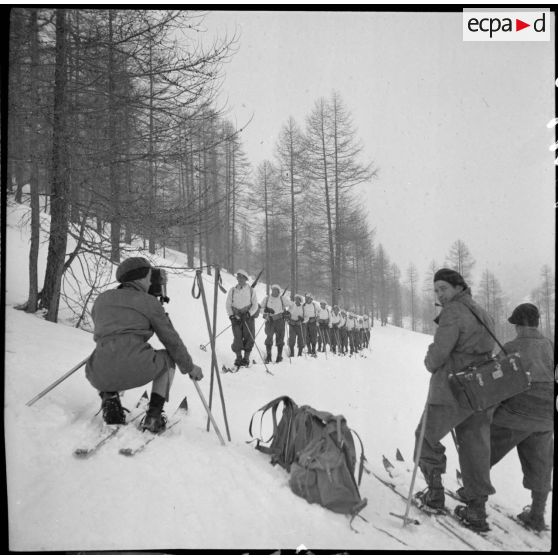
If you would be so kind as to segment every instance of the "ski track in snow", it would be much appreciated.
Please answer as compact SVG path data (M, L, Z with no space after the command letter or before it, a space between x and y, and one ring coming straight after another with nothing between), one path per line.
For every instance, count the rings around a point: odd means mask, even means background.
M388 512L405 513L404 501L372 476L364 474L360 490L369 503L361 513L368 522L355 518L352 532L347 518L306 502L291 492L285 470L269 465L269 457L254 450L247 430L253 412L279 395L290 395L296 402L343 415L363 440L368 469L383 476L382 455L394 462L397 447L408 462L412 454L415 429L424 405L429 377L422 360L432 337L398 328L374 326L366 359L320 354L318 359L299 357L269 366L274 375L266 374L256 349L252 354L257 364L233 374L220 374L232 440L222 447L212 428L207 432L205 410L189 378L177 373L166 410L169 415L187 394L190 411L175 428L132 458L119 455L118 450L140 433L125 428L90 458L76 459L71 452L101 428L100 401L81 369L31 407L24 404L95 349L92 334L68 326L68 312L62 306L60 324L52 324L12 308L27 298L28 230L20 224L27 208L8 206L6 275L5 434L9 517L10 550L22 552L82 550L203 549L266 549L295 548L343 550L468 550L465 544L426 521L419 526L405 526ZM165 307L196 362L201 365L206 377L199 384L209 401L211 352L199 349L208 339L202 301L191 298L192 272L170 275L169 288L170 303ZM513 451L492 472L497 493L489 500L515 515L531 500L523 486L518 457ZM550 535L535 536L489 508L489 517L511 529L507 536L493 524L492 530L506 543L499 551L550 551ZM216 339L218 365L230 365L234 357L230 349L232 338L229 330ZM447 486L455 490L456 453L450 436L444 440L448 458ZM216 380L213 395L213 413L225 440L226 432ZM228 325L224 294L219 294L218 332ZM132 410L145 388L126 391L122 403ZM496 550L492 544L471 532L471 540L480 551ZM203 276L212 316L213 277ZM185 256L167 249L169 260L184 266ZM44 269L47 244L42 242L40 270ZM235 284L233 276L223 274L225 289ZM271 421L265 417L263 437L270 435ZM257 285L258 300L265 296L265 286ZM419 473L415 489L424 488L424 481ZM256 340L263 353L263 329ZM254 420L254 431L259 432L259 420ZM546 519L551 522L549 503ZM161 346L154 336L152 344Z

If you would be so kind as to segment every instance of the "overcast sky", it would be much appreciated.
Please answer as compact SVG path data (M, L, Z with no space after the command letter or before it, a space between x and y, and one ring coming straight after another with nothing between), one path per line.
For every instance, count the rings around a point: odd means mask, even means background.
M352 115L357 134L364 146L364 162L373 161L379 177L363 188L371 225L376 228L376 238L404 274L411 261L417 266L422 279L431 259L441 265L453 241L463 239L476 261L474 272L477 286L484 268L494 273L515 305L540 282L539 273L543 263L554 267L555 223L554 154L548 147L555 142L555 130L546 126L554 116L554 42L463 42L461 12L344 12L212 11L204 22L211 33L239 35L238 51L224 69L223 93L229 108L228 117L240 127L253 116L253 120L242 135L243 144L253 166L271 157L281 127L291 115L302 127L316 100L337 90Z

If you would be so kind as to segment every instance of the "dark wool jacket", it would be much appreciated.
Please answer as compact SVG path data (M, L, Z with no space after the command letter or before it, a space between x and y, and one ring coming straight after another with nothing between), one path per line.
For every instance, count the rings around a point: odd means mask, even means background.
M130 282L117 289L109 290L99 295L93 306L92 313L94 324L94 338L96 342L96 349L86 365L86 375L93 386L102 391L118 391L141 386L151 381L175 363L183 373L189 373L193 367L193 362L186 348L157 298L149 294L136 282ZM155 332L167 351L157 351L147 342Z
M494 323L491 317L472 299L471 292L467 289L454 297L450 302L445 305L436 320L438 327L434 336L434 342L429 346L424 362L427 370L431 372L429 399L429 404L458 405L449 387L448 376L451 372L457 372L472 364L480 363L490 357L495 343L485 327L481 325L470 310L471 307L478 317L493 331Z
M525 370L529 371L532 384L528 391L517 395L503 402L498 408L494 416L494 424L518 430L531 431L547 431L553 429L554 400L554 352L552 342L543 336L537 327L522 326L518 331L517 337L503 346L507 353L519 352Z

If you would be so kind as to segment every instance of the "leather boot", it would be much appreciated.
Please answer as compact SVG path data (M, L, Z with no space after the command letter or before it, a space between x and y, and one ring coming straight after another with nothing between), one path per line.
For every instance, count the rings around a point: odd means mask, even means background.
M166 417L162 411L165 402L165 398L156 393L152 392L148 410L141 424L141 427L144 431L147 430L155 434L159 434L165 430L167 421Z
M549 492L542 492L532 491L532 502L531 506L526 506L522 512L517 517L526 527L538 532L548 529L548 528L544 520L544 514L548 493Z
M482 532L490 530L490 528L486 520L487 516L485 506L486 502L486 498L482 498L478 499L472 499L465 505L458 505L455 509L456 516L467 526L473 530Z
M425 506L434 510L443 510L445 505L445 498L444 489L441 478L441 473L437 471L431 471L424 475L428 485L426 489L416 494L415 497Z

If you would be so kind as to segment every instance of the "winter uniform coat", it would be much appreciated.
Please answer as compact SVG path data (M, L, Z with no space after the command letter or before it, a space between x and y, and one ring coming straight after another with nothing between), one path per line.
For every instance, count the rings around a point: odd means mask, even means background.
M264 298L261 303L261 307L266 314L266 308L273 310L273 313L269 313L269 318L273 320L277 320L283 317L283 313L288 309L290 302L287 298L280 295L278 296L269 295Z
M96 348L86 364L86 377L98 391L120 391L142 386L150 382L177 364L182 373L190 373L193 368L193 362L186 348L157 298L149 294L136 282L125 283L118 288L106 291L98 296L92 308L92 316L94 323L94 337ZM156 333L167 350L155 350L147 341Z
M436 320L438 327L434 336L434 342L429 346L424 363L428 371L432 373L430 381L430 387L428 404L457 405L457 401L452 394L449 386L448 375L452 372L457 372L472 364L479 363L490 357L494 346L494 342L487 329L480 324L469 308L474 311L488 328L494 331L494 323L492 318L473 300L469 288L454 297L450 302L445 305Z
M229 316L238 315L247 313L252 318L258 311L259 307L255 291L251 286L246 283L242 287L238 284L230 289L227 294L226 305L227 312Z
M554 367L553 346L551 341L543 336L537 327L529 327L525 326L520 328L517 337L504 345L504 349L509 353L519 352L525 370L530 371L531 381L530 389L503 402L498 408L494 417L494 422L498 425L525 431L545 431L553 429L554 400Z
M517 338L503 345L507 353L519 352L525 369L530 372L532 382L530 389L503 402L495 411L491 428L491 467L497 463L516 447L523 474L523 485L526 489L538 492L549 492L552 488L554 409L553 346L550 340L544 337L537 327L524 326L518 329Z

